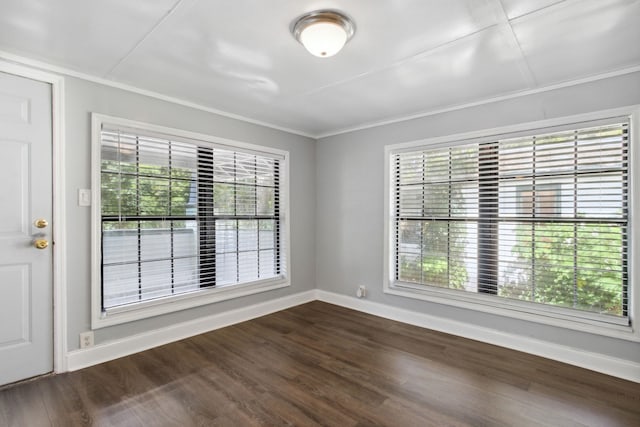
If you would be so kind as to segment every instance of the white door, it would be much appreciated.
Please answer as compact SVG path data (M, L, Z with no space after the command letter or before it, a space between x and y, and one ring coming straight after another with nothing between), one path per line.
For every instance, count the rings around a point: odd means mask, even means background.
M52 136L51 85L4 73L0 73L0 385L51 372L53 367L52 216Z

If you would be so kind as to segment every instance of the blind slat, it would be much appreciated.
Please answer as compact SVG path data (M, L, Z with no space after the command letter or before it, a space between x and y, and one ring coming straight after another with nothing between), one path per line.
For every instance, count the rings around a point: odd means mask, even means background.
M121 129L105 126L102 131L101 178L103 309L194 291L206 286L229 285L281 277L285 274L284 247L281 230L280 164L283 158L249 150L238 150L228 146L219 146L131 129Z
M622 121L572 130L432 149L405 150L392 156L394 195L396 280L420 284L496 294L497 296L606 314L623 318L628 317L627 285L628 229L629 124Z

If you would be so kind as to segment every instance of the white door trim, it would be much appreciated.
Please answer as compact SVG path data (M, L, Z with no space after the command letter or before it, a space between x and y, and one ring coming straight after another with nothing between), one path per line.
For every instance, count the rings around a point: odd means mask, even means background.
M52 139L53 221L53 313L53 356L54 364L53 368L56 373L67 372L67 326L66 303L66 258L65 243L66 231L64 209L65 204L64 167L65 160L64 151L65 146L64 141L64 77L47 72L0 60L0 72L11 74L51 84L52 92Z

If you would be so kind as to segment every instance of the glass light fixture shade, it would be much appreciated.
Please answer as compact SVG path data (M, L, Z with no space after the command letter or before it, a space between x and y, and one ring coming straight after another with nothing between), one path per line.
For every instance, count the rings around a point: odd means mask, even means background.
M300 35L300 41L307 50L316 57L330 57L341 51L347 40L347 35L342 27L332 22L319 22L310 25L303 29Z
M303 15L293 22L291 27L291 31L294 36L309 52L315 56L324 58L332 56L339 52L355 33L355 26L350 18L339 12L331 10L320 10Z

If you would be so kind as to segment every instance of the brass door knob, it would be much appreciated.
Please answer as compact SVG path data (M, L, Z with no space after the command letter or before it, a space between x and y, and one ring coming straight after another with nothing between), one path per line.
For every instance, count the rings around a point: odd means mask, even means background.
M35 239L34 246L38 249L45 249L47 248L49 244L48 240L44 239L37 239L36 241Z
M46 228L48 225L48 221L44 219L39 219L34 222L34 223L37 228Z

